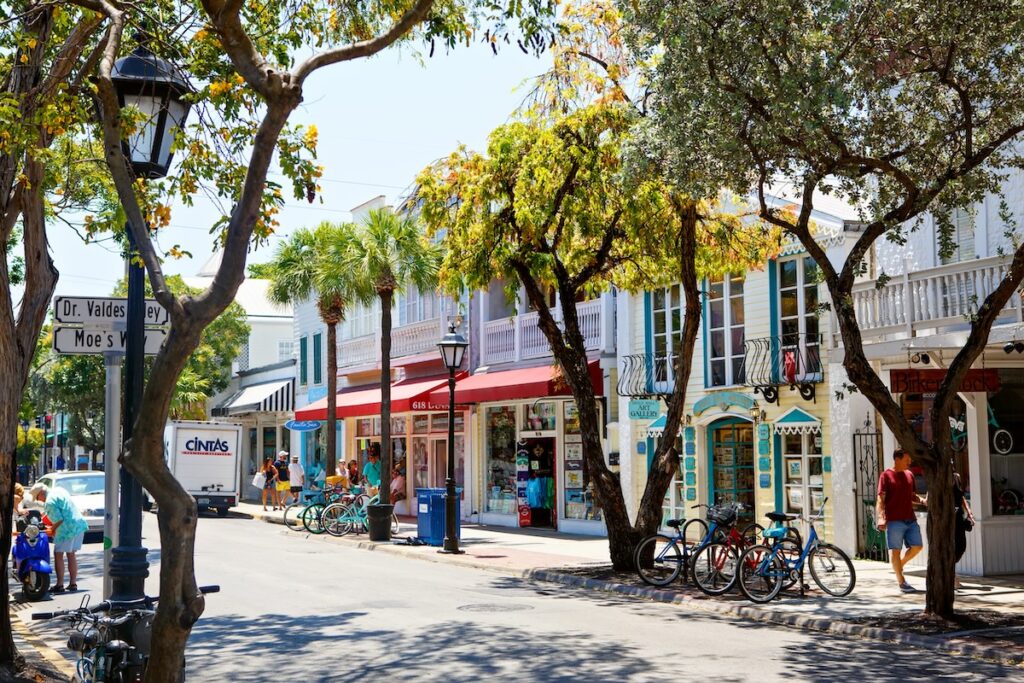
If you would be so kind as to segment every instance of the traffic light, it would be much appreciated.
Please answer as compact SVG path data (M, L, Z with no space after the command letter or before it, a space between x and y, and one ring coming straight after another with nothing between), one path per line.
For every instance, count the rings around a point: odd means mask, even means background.
M35 418L35 427L40 429L42 428L44 423L43 420L43 415L37 415Z
M48 432L51 428L52 417L50 414L46 414L44 418L45 422L45 427Z

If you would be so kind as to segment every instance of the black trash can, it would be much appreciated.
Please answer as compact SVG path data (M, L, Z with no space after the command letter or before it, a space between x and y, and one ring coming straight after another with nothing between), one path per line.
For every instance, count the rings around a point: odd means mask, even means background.
M387 541L391 540L391 527L394 505L390 504L374 504L367 507L368 538L372 541Z

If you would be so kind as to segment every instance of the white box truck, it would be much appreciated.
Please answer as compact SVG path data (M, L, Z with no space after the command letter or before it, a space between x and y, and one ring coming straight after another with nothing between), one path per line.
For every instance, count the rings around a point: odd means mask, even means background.
M214 508L219 516L226 516L230 508L237 505L239 498L239 468L242 428L240 424L197 421L171 421L166 426L164 436L165 457L172 473L185 490L195 498L200 511Z

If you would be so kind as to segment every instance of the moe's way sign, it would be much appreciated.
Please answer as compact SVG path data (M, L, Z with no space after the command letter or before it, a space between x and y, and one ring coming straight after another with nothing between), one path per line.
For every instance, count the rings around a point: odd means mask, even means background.
M112 326L116 323L123 323L127 316L127 299L106 297L71 297L61 296L54 299L54 315L56 322L67 324L79 324L95 326ZM144 302L145 326L163 326L169 324L169 314L156 300L147 298Z
M53 348L57 353L66 355L75 354L99 354L107 352L118 353L125 353L127 331L120 330L74 327L55 327L53 335ZM145 334L145 355L156 355L168 334L165 329L146 329Z

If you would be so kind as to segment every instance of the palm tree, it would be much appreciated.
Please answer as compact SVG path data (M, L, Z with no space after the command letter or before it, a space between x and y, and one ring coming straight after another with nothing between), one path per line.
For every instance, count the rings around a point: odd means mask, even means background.
M356 283L351 270L334 267L333 259L345 259L353 243L354 227L350 224L334 224L323 222L313 230L301 229L295 232L290 239L280 245L266 270L271 283L268 294L271 300L280 303L299 303L315 296L319 314L327 328L327 403L325 468L329 476L336 473L337 325L344 320L348 304L354 300Z
M359 298L368 305L375 298L379 298L381 306L381 472L380 503L387 505L390 499L391 459L391 441L390 426L391 406L390 393L391 383L390 368L392 313L395 293L402 293L410 284L422 291L436 288L440 258L439 248L426 239L417 220L406 215L398 215L388 209L371 210L358 229L345 268L360 275Z
M208 378L200 376L194 369L186 367L179 376L171 403L169 415L171 419L180 420L197 419L201 420L205 418L205 404L208 397L211 382Z

